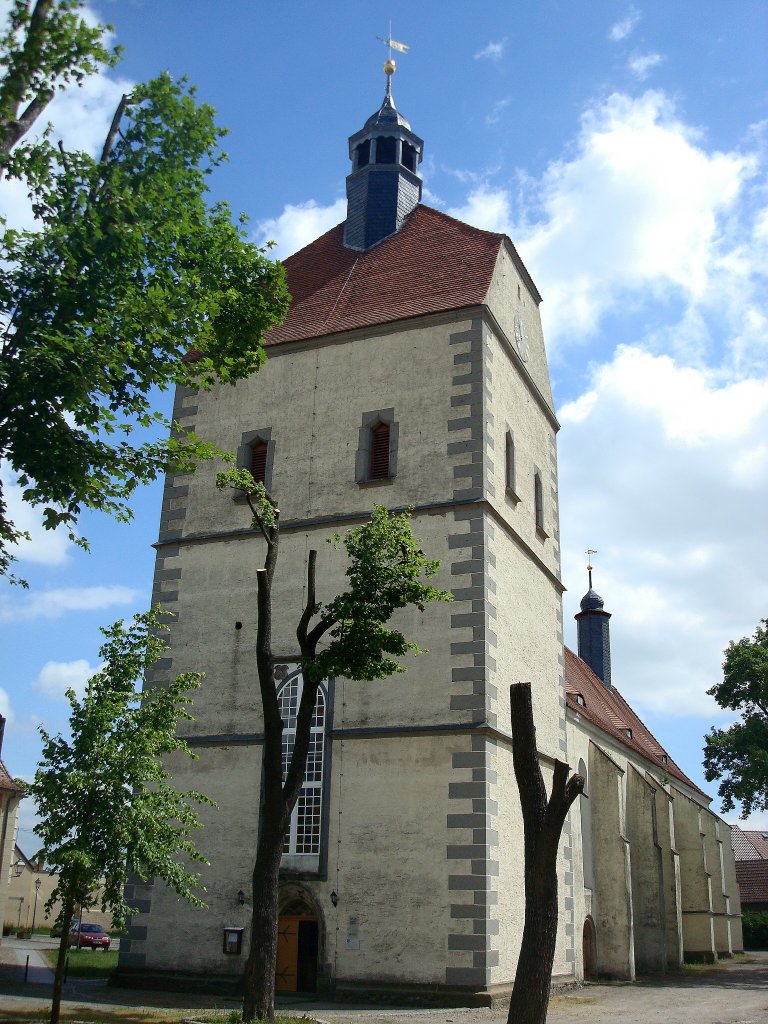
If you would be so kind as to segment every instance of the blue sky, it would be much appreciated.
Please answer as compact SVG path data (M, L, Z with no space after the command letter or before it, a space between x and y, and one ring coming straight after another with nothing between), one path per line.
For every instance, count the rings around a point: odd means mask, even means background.
M121 92L162 70L189 77L231 132L225 143L231 160L214 178L214 193L248 215L255 240L275 239L283 256L343 219L348 138L378 106L384 90L382 37L388 29L412 47L399 61L392 89L398 106L425 141L424 201L478 226L510 233L544 297L542 313L560 422L561 524L567 643L575 647L574 614L586 586L585 548L595 548L595 585L612 611L613 680L685 770L711 793L701 774L702 736L711 723L728 724L705 691L717 681L727 640L750 634L768 610L768 201L766 178L768 6L761 0L683 0L634 4L604 0L522 0L518 3L390 2L387 9L365 2L258 4L237 0L102 0L89 8L112 25L126 55L116 70L57 100L51 116L68 147L99 147ZM89 516L81 525L93 548L88 556L28 521L34 540L19 553L29 593L0 584L0 711L10 717L2 756L13 774L31 776L38 754L37 723L58 730L67 718L63 689L81 684L98 662L99 627L148 605L160 500L158 486L141 492L130 527ZM1 208L19 224L27 218L22 195L5 187ZM20 838L23 847L34 845L27 808Z

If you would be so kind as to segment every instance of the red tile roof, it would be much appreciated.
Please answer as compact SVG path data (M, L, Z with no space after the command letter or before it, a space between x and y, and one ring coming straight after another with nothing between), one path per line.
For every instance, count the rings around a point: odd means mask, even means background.
M399 231L362 254L344 247L342 223L285 260L289 291L294 298L285 322L267 334L268 346L434 313L478 305L486 298L504 235L477 229L431 208L419 204ZM505 241L521 269L526 273L509 239Z
M768 831L750 830L743 830L735 825L732 830L733 847L737 860L768 860Z
M768 904L768 860L736 861L736 875L742 904L755 903Z
M15 784L11 775L10 775L1 759L0 761L0 790L7 792L15 792L20 794L24 791Z
M663 770L671 777L683 782L708 799L708 797L676 764L614 687L609 690L586 663L566 647L565 652L565 674L567 707L611 737ZM579 694L583 699L583 705L578 700ZM624 730L632 732L630 736Z

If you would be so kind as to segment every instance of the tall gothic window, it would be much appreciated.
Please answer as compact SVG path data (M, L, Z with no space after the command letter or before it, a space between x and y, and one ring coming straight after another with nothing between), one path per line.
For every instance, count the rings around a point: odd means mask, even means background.
M305 780L293 811L282 851L286 854L301 854L316 855L320 853L322 794L326 704L323 688L319 686L312 720L310 741ZM296 670L282 684L278 697L281 716L284 726L282 741L282 770L285 779L294 746L298 711L303 687L303 680L300 671Z

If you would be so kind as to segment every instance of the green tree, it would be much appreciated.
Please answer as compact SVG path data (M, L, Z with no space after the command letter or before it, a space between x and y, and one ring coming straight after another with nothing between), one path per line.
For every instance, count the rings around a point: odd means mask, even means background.
M713 728L705 737L704 761L705 777L710 781L721 779L718 790L724 810L732 810L737 803L741 805L741 816L746 818L754 810L768 810L768 627L768 619L763 619L752 637L745 637L727 646L723 666L723 681L708 691L722 708L740 713L740 720L725 729Z
M11 0L5 30L0 38L0 51L4 56L4 72L0 85L0 170L7 165L12 149L19 143L45 110L57 91L96 72L101 65L113 65L119 57L119 50L110 51L104 46L103 37L106 26L88 24L78 13L83 0L37 0L31 7L29 0Z
M119 928L130 911L123 892L130 876L162 878L182 898L201 907L199 877L189 864L208 863L196 849L192 836L199 823L194 803L213 803L197 791L180 792L171 787L161 758L177 750L193 757L185 742L176 735L178 719L191 720L189 692L200 685L202 675L186 672L167 685L141 690L141 680L166 649L161 613L156 610L136 615L128 626L121 621L102 631L106 639L99 652L104 666L89 680L82 701L70 690L66 693L70 703L69 738L40 730L43 741L42 759L28 791L35 799L40 819L35 831L43 843L39 855L60 878L46 906L61 900L62 933L52 999L51 1024L57 1024L70 925L75 907L93 905L98 890L101 909L111 913Z
M87 547L74 530L82 509L100 510L122 521L131 518L130 499L137 486L167 471L192 471L197 461L217 452L190 433L169 431L169 418L153 410L159 392L180 384L204 389L248 377L263 364L263 333L283 319L289 302L282 267L245 239L243 221L235 224L227 204L208 202L208 177L224 158L212 107L196 102L194 89L165 75L137 87L120 101L99 158L53 145L46 134L32 143L24 139L1 160L7 177L25 181L36 219L36 231L18 231L1 226L0 256L0 464L17 476L25 502L42 507L45 528L65 525L72 539ZM4 43L5 75L0 81L0 139L16 140L30 120L24 110L41 108L56 84L81 79L107 56L99 30L89 28L76 18L76 0L37 2L31 15L21 0L15 1ZM21 534L9 516L0 481L0 573L6 572Z
M316 550L308 552L305 605L296 629L304 684L298 710L293 749L284 775L282 760L282 722L278 700L271 643L273 581L278 557L280 512L261 483L255 483L248 470L231 470L217 475L218 488L233 487L245 493L252 516L252 528L261 534L265 544L264 567L256 570L258 613L256 647L257 672L264 720L261 821L252 880L252 916L249 953L246 969L243 1020L274 1022L275 976L278 930L278 882L284 840L292 811L305 779L312 718L321 680L340 677L363 681L380 679L406 670L399 659L410 653L421 653L418 645L387 625L396 610L412 605L422 610L427 602L451 599L451 595L426 582L437 574L440 562L428 560L412 533L409 513L389 514L384 507L376 505L370 521L333 540L346 548L348 588L324 605L316 599Z

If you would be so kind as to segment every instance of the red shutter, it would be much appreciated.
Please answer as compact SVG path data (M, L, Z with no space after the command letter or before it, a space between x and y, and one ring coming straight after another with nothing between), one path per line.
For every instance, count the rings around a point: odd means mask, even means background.
M250 471L255 482L265 482L267 452L267 443L263 441L259 441L252 446Z
M385 479L389 477L389 451L390 429L389 424L380 424L371 430L371 456L370 479Z

